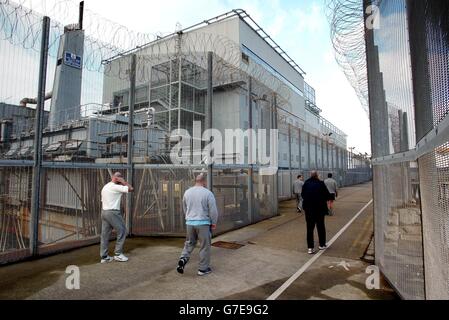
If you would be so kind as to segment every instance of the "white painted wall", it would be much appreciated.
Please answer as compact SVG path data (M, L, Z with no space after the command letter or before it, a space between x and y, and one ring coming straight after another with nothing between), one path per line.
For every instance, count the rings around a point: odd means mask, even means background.
M302 76L291 66L269 45L250 27L243 21L239 19L240 33L240 43L246 46L264 60L296 86L304 92L304 80Z

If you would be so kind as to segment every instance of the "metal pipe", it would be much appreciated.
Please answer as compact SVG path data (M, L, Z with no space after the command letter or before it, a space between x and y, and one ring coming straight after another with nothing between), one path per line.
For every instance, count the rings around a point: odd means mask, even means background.
M81 1L79 5L79 21L78 26L79 30L83 30L83 25L84 9L84 1Z
M147 126L150 127L153 125L154 125L154 120L156 111L155 108L151 107L147 109Z
M38 103L38 99L37 97L35 98L23 98L19 103L21 107L27 107L27 104L36 104ZM45 94L45 101L51 99L53 94L53 92L51 91Z
M168 111L169 120L168 123L168 132L171 133L172 131L172 125L171 127L172 121L172 113L174 112L172 109L172 80L173 82L172 75L173 62L174 61L170 60L169 65L169 92Z
M38 253L39 223L39 215L41 191L42 155L42 140L43 118L45 99L46 82L49 44L50 26L50 17L44 16L42 24L42 35L40 57L38 94L35 118L34 152L34 160L32 182L32 187L31 206L29 235L30 239L30 254L35 257Z
M182 64L181 47L182 35L180 34L178 38L179 44L178 55L179 53L178 66L178 108L177 113L178 111L177 120L177 129L180 130L181 128L181 113L182 93Z
M129 107L128 132L127 161L128 166L127 173L127 179L130 184L134 186L134 170L133 166L134 132L134 110L135 102L136 80L136 54L131 55L130 76L130 84ZM127 199L127 223L128 233L132 236L132 226L133 198L132 194L128 194Z

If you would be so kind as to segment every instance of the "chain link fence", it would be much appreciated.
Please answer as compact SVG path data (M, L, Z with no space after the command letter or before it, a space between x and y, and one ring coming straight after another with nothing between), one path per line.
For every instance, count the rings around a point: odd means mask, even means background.
M126 178L127 168L118 166L99 166L89 167L81 163L60 164L52 163L44 163L42 172L41 193L39 204L39 218L37 226L38 238L38 248L37 255L47 255L98 243L101 230L101 206L100 195L102 186L107 183L112 172L121 171ZM134 236L185 236L185 221L182 211L182 198L184 193L194 182L195 175L206 172L207 167L187 168L168 165L135 165L135 192L130 195L128 199L132 198L131 221L128 217L127 200L122 203L125 221L130 221L128 226ZM261 175L257 167L252 174L253 194L249 194L249 184L248 167L233 168L218 168L213 170L213 189L220 215L218 228L215 233L220 234L252 224L273 217L277 215L278 201L292 199L292 188L289 181L296 178L296 172L307 176L309 171L292 170L292 175L290 180L290 171L280 171L278 175ZM33 168L30 163L22 164L0 161L0 206L1 210L0 249L0 264L21 260L32 256L29 244L30 230L34 226L31 219L32 193L32 178ZM357 173L357 178L350 183L361 183L369 181L371 177L369 171L365 173ZM278 176L279 185L275 182Z
M363 10L374 5L378 28L365 28L367 52L368 82L373 154L376 263L397 292L405 299L449 299L448 189L449 179L449 125L449 28L447 23L449 15L448 1L428 0L417 1L405 0L371 1L365 0Z

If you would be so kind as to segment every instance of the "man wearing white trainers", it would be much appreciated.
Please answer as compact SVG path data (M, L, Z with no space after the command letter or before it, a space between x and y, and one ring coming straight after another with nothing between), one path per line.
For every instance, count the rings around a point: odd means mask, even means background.
M199 250L200 261L198 275L203 276L212 272L210 265L211 233L216 227L218 217L218 213L216 205L216 201L213 193L206 188L206 177L201 174L195 180L195 186L186 191L183 198L183 207L186 219L187 237L183 251L179 260L177 269L178 273L183 274L185 265L187 264L194 249L198 241L200 242L200 252Z
M124 179L120 172L116 172L109 183L104 186L101 192L102 210L101 217L102 221L101 244L100 249L101 263L106 263L115 260L121 262L127 262L128 258L123 253L123 248L127 233L126 226L121 211L121 198L123 194L134 191L133 187L127 182ZM117 233L117 237L114 257L109 256L109 242L112 230L115 229Z
M327 203L331 196L325 184L320 179L317 171L311 171L311 178L306 181L302 190L303 206L305 213L307 232L307 236L308 254L315 254L314 243L314 229L317 228L319 240L319 249L323 250L327 249L326 238L325 217L328 210Z

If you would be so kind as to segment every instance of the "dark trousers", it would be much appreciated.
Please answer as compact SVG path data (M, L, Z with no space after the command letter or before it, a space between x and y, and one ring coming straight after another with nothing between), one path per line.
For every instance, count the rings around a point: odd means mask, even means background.
M315 226L316 226L318 233L319 243L322 247L326 245L326 238L325 219L325 215L323 214L308 213L306 212L307 234L307 242L309 250L314 248L314 232Z

